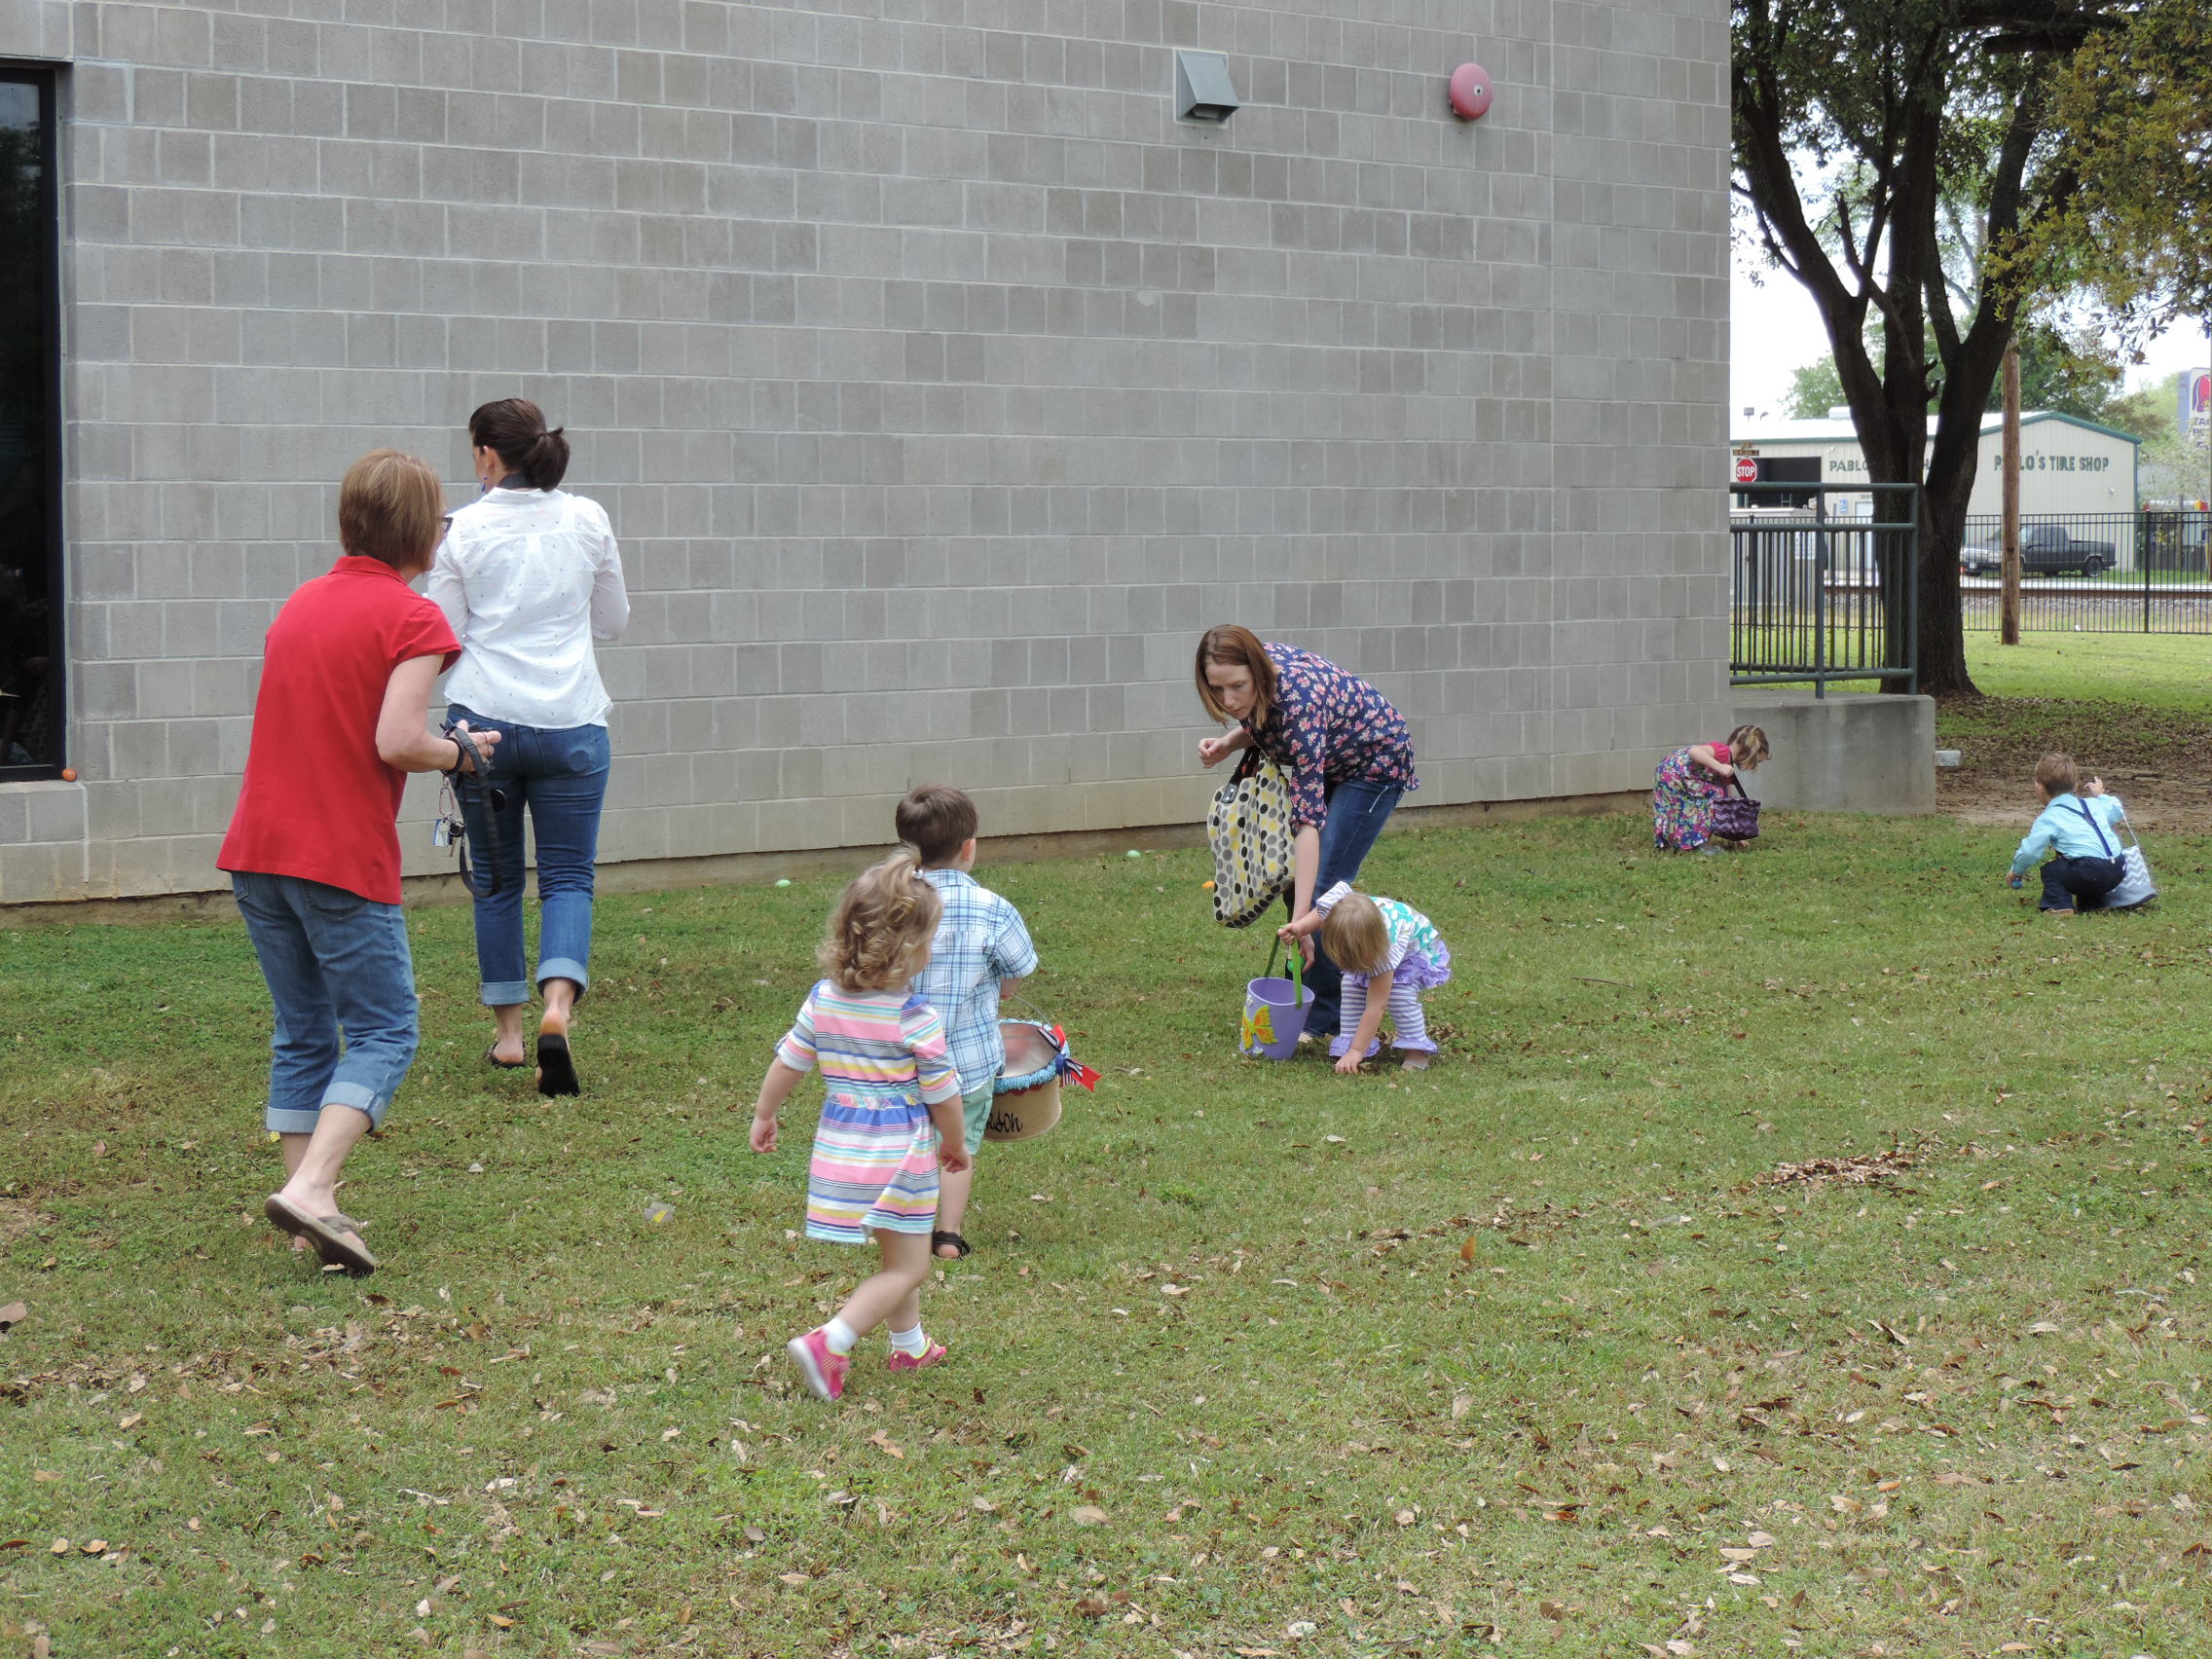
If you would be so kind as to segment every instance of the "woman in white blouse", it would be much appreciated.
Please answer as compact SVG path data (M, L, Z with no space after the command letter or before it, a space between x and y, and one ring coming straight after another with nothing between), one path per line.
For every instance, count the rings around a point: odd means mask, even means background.
M596 665L593 642L618 639L630 613L621 565L607 514L596 502L559 490L571 456L564 428L549 430L536 404L513 397L477 408L468 425L481 498L454 513L426 585L463 647L447 682L450 720L501 733L492 776L461 781L461 804L475 866L470 878L483 1002L493 1010L498 1031L485 1059L502 1069L528 1064L522 1025L533 983L526 978L523 911L525 812L535 836L541 911L536 983L544 1003L536 1048L538 1092L549 1095L578 1092L569 1039L574 1002L586 991L599 821L610 764L607 694Z

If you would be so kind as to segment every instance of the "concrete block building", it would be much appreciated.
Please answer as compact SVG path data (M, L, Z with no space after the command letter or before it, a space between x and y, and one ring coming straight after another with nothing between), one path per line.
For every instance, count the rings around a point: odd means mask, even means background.
M675 861L886 842L893 800L923 778L969 787L994 835L1193 824L1217 779L1197 769L1193 645L1217 620L1315 648L1379 682L1411 719L1424 786L1407 807L1597 796L1646 787L1655 754L1726 724L1725 515L1727 14L1720 0L0 0L0 238L13 252L0 335L43 343L0 369L0 903L206 891L246 750L261 636L284 596L333 559L336 479L363 450L394 443L468 483L464 417L493 396L535 397L575 445L569 486L609 509L636 605L629 635L604 653L617 762L603 845L608 861ZM1177 117L1175 52L1220 54L1242 107L1219 126ZM1495 105L1472 123L1448 108L1447 77L1467 60L1490 71ZM410 827L410 868L451 868Z

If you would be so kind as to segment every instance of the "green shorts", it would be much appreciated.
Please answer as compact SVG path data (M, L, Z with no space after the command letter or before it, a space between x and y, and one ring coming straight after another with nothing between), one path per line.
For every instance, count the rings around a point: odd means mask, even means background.
M967 1152L972 1159L979 1152L996 1093L994 1084L986 1084L976 1090L963 1095L965 1129L964 1139Z

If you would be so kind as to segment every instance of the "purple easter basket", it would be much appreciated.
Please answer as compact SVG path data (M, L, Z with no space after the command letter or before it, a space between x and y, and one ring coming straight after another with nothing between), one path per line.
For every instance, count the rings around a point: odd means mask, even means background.
M1713 812L1711 831L1714 836L1742 842L1754 839L1760 834L1759 824L1760 803L1744 792L1740 775L1732 778L1735 793L1722 795L1715 803Z

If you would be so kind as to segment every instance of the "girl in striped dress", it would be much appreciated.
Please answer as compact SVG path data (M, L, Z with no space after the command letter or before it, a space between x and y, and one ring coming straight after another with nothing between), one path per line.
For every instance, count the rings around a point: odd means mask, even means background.
M889 1324L891 1370L911 1372L937 1364L947 1352L921 1330L919 1293L930 1270L930 1238L939 1201L940 1172L967 1169L960 1078L948 1056L948 1037L937 1013L906 988L928 960L942 903L936 889L921 878L914 856L903 849L862 874L843 893L817 957L829 976L814 987L778 1049L756 1103L750 1143L756 1154L775 1150L780 1109L806 1072L820 1065L826 1096L809 1167L806 1235L831 1243L864 1244L872 1234L881 1256L882 1270L864 1281L828 1323L792 1341L787 1348L810 1390L825 1400L839 1398L858 1339L880 1324Z

